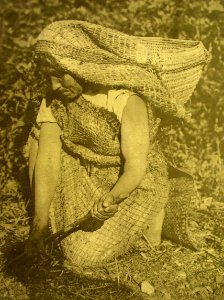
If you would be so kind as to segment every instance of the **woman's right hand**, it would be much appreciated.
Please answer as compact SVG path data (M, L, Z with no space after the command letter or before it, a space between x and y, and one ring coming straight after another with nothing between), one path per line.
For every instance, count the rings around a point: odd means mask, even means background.
M26 242L24 251L27 257L32 260L37 260L37 259L42 257L45 253L45 238L47 237L48 233L48 227L46 226L42 228L41 228L38 226L34 226L35 225L34 223L33 228L32 228L28 239Z
M42 256L44 254L45 250L44 243L44 239L42 238L30 238L30 236L26 242L25 247L25 251L24 249L25 254L28 258L32 260L36 260L37 258Z

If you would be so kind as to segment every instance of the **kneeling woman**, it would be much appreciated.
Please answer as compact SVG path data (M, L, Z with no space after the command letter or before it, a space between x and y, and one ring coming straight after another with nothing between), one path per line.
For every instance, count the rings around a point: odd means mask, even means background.
M184 117L184 107L175 102L172 93L158 74L158 67L153 66L150 56L150 43L144 39L133 37L96 25L80 21L61 21L52 24L45 28L38 38L36 49L40 70L44 73L53 93L51 98L43 99L36 122L29 139L29 168L31 185L34 191L35 207L35 214L26 251L30 255L43 249L50 216L51 227L53 231L58 231L91 211L92 217L104 222L103 226L93 232L80 231L70 235L62 241L62 248L65 256L70 263L79 266L98 266L128 251L138 238L144 233L152 244L158 244L160 240L164 208L168 200L169 192L169 182L166 162L156 136L160 119L156 116L156 112L172 115L176 117ZM182 65L192 63L192 51L197 54L195 58L198 68L190 87L184 91L186 100L192 92L200 76L200 71L207 58L207 53L201 43L192 42L194 46L189 47L186 62L180 61L183 68L182 73L186 68ZM184 52L189 45L183 43L182 47ZM161 43L167 43L167 40L160 39ZM172 90L172 83L168 86Z

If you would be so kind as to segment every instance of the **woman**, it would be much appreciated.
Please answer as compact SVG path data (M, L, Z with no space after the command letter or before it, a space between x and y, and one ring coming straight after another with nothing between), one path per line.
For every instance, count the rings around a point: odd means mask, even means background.
M35 214L26 251L30 255L43 249L43 240L46 235L50 215L51 226L53 231L59 230L90 211L94 219L104 221L103 226L93 232L80 231L72 234L62 241L62 248L65 256L71 264L82 267L100 265L129 250L138 238L145 234L149 242L157 245L160 241L164 209L169 198L170 184L166 160L156 135L160 121L159 116L171 116L184 119L186 115L184 105L191 95L200 76L202 67L207 61L208 53L200 42L170 40L157 38L142 38L130 36L101 26L79 21L59 21L48 26L41 32L36 45L36 51L41 71L45 74L53 92L52 96L43 100L37 118L37 123L30 136L29 165L31 186L34 187Z

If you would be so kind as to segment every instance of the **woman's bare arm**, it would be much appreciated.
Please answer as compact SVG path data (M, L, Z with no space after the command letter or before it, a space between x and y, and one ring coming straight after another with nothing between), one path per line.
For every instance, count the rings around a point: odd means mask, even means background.
M124 164L124 171L122 175L114 187L111 192L115 199L118 198L125 198L139 185L145 174L147 165L147 159L149 148L149 133L147 109L145 104L142 99L135 95L130 97L126 106L123 112L121 128L121 150L125 161Z
M143 100L135 95L129 98L126 106L123 111L121 129L121 150L125 161L124 166L124 171L119 179L108 195L106 195L92 208L92 215L99 219L106 219L112 216L117 210L117 205L111 205L112 201L119 202L128 197L133 190L138 187L145 174L147 165L147 159L149 148L149 132L147 108Z
M34 182L35 186L34 190L35 208L35 213L33 225L33 230L38 232L48 226L49 213L49 209L55 190L59 174L60 168L60 162L61 142L60 137L61 131L57 123L43 123L41 126L39 144L36 160L34 172Z

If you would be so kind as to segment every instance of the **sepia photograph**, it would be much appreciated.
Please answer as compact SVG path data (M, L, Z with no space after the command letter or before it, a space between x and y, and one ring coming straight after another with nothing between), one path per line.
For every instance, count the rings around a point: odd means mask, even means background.
M167 300L224 300L224 0L4 0L0 0L0 298L4 300Z

